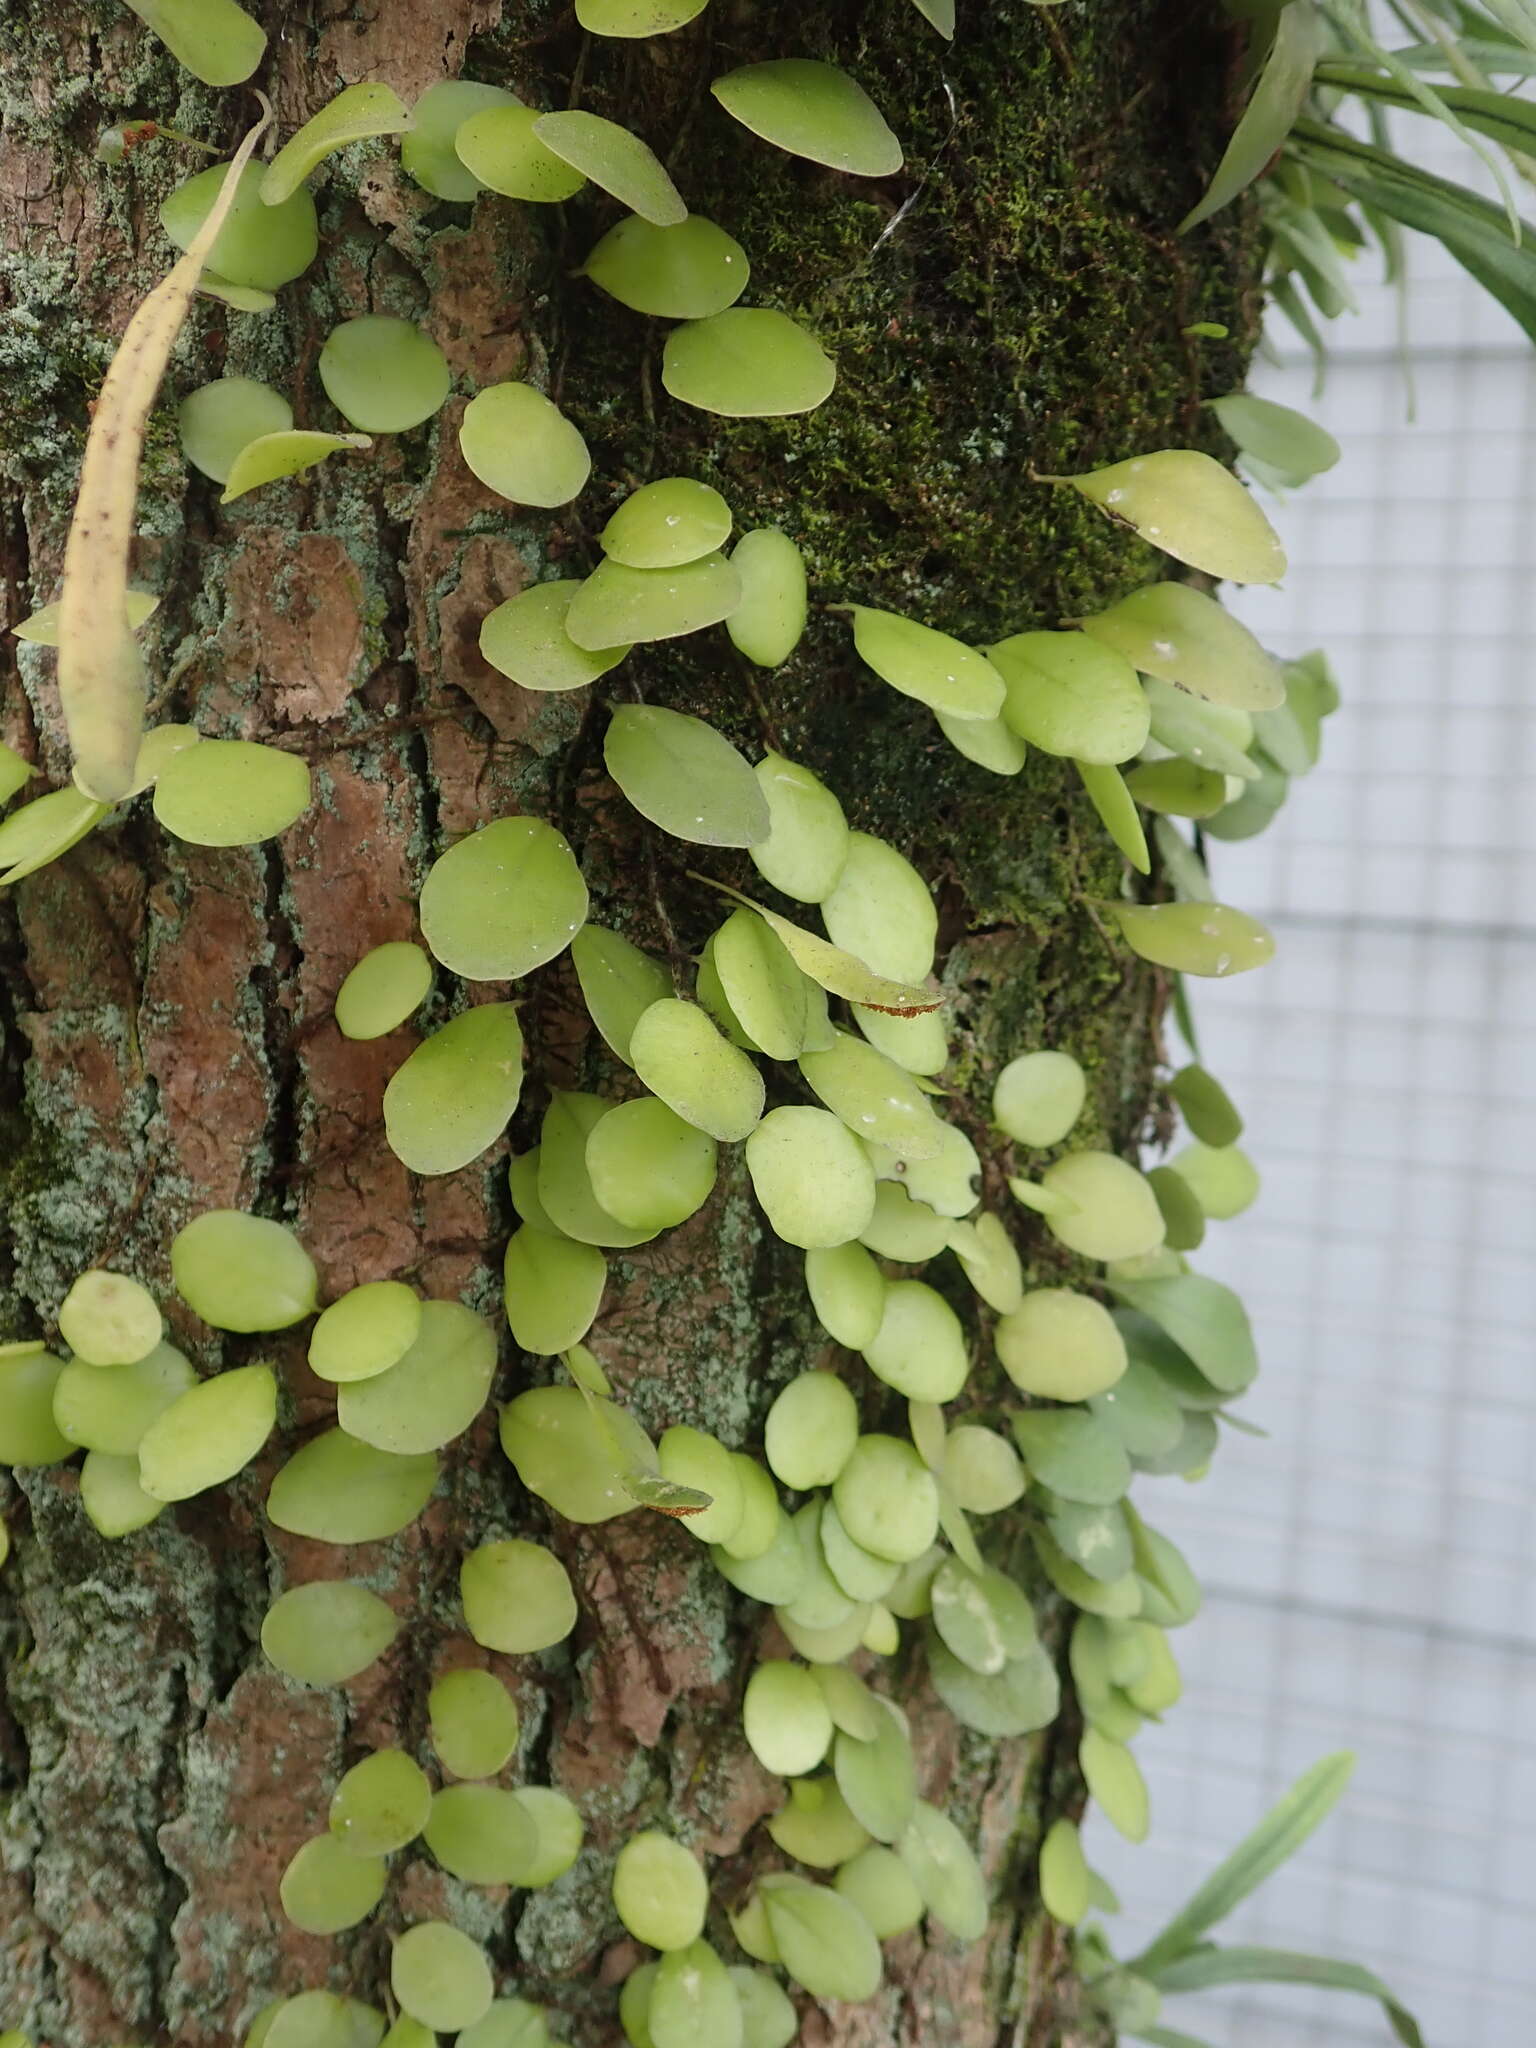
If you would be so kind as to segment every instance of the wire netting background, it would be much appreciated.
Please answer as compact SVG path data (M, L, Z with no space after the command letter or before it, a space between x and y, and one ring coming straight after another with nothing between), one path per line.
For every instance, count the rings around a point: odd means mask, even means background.
M1345 700L1325 729L1324 760L1260 839L1209 848L1218 896L1264 917L1277 933L1277 960L1258 974L1196 989L1203 1055L1243 1107L1265 1191L1246 1217L1213 1227L1196 1263L1240 1290L1255 1321L1265 1370L1240 1412L1269 1431L1268 1441L1228 1431L1207 1481L1141 1480L1142 1508L1185 1549L1207 1591L1203 1615L1174 1640L1187 1679L1184 1703L1136 1741L1155 1808L1150 1841L1133 1850L1095 1821L1089 1853L1122 1893L1117 1948L1138 1947L1306 1764L1339 1747L1359 1752L1357 1775L1336 1817L1222 1931L1228 1937L1349 1957L1378 1969L1420 2018L1430 2048L1527 2048L1536 2034L1536 1244L1536 623L1536 353L1508 317L1432 244L1410 235L1409 329L1418 418L1407 423L1395 300L1361 264L1359 315L1332 323L1326 390L1320 400L1282 322L1273 336L1286 356L1254 388L1313 413L1343 443L1343 462L1275 512L1293 565L1283 592L1225 594L1277 652L1329 651ZM1391 2038L1373 2003L1303 1990L1244 1989L1170 2001L1166 2020L1224 2048L1350 2048ZM1429 122L1402 118L1397 146L1469 183L1466 157Z

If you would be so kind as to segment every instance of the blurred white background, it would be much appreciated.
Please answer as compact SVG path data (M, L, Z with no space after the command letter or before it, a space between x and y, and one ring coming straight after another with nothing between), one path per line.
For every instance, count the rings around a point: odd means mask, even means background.
M1283 591L1225 595L1277 653L1327 649L1345 700L1325 729L1323 762L1259 839L1208 848L1218 896L1267 919L1279 940L1276 962L1255 975L1196 989L1203 1054L1243 1109L1265 1191L1247 1216L1212 1227L1196 1264L1238 1288L1255 1320L1264 1371L1239 1412L1271 1432L1266 1442L1228 1431L1207 1481L1139 1480L1141 1509L1185 1549L1206 1589L1205 1612L1173 1642L1185 1670L1185 1701L1135 1744L1153 1794L1152 1836L1133 1850L1096 1820L1088 1853L1122 1893L1117 1949L1138 1947L1301 1770L1328 1750L1354 1748L1360 1763L1345 1802L1303 1853L1221 1931L1226 1937L1345 1956L1377 1969L1421 2019L1428 2048L1529 2048L1536 2031L1536 891L1536 348L1437 246L1410 234L1409 340L1418 416L1408 423L1395 300L1360 263L1360 314L1331 323L1326 389L1318 400L1283 320L1273 330L1286 361L1256 374L1254 389L1312 413L1342 442L1340 466L1272 510L1292 565ZM1170 2001L1164 2020L1222 2048L1352 2048L1392 2038L1374 2003L1308 1991L1244 1989ZM1469 182L1466 158L1432 123L1403 116L1396 143L1419 162Z

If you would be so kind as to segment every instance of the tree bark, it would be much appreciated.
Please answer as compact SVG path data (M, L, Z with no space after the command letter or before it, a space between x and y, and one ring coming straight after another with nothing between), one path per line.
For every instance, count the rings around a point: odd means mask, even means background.
M1119 890L1121 870L1065 764L1035 755L1019 779L997 780L941 745L931 719L854 661L845 620L821 610L788 668L750 676L717 635L643 652L609 690L534 698L486 667L476 645L482 615L555 561L584 574L598 528L626 488L679 470L719 485L743 528L779 523L805 547L817 602L891 605L977 642L1075 615L1147 579L1154 559L1079 500L1031 480L1170 444L1213 445L1200 400L1237 384L1257 305L1251 240L1241 219L1174 240L1222 133L1226 45L1215 12L1174 0L966 1L952 47L905 0L717 1L686 31L639 46L586 39L554 0L307 0L267 6L266 87L286 134L348 81L383 77L407 98L460 68L548 106L579 102L632 124L662 152L687 199L748 247L753 299L803 318L839 363L835 397L807 419L731 422L684 410L660 389L660 332L571 273L615 211L598 193L560 209L432 204L383 146L353 151L321 175L322 258L263 318L201 302L175 357L147 450L134 578L163 593L149 636L157 715L296 748L315 768L317 803L279 842L222 852L178 843L136 804L0 906L0 1338L55 1335L58 1304L78 1271L105 1263L143 1277L204 1369L272 1356L286 1387L279 1433L244 1478L110 1544L84 1521L72 1466L0 1478L14 1550L0 1577L0 2020L59 2048L232 2041L268 1998L322 1983L382 2002L391 1931L438 1912L488 1942L504 1984L550 2005L571 2048L617 2042L615 1985L635 1957L608 1900L613 1851L637 1824L672 1827L709 1858L717 1916L771 1852L757 1823L781 1795L740 1739L740 1691L772 1624L719 1578L686 1530L640 1511L592 1530L546 1516L500 1456L492 1410L447 1453L445 1481L422 1520L393 1542L342 1553L282 1535L261 1514L272 1471L332 1407L297 1334L222 1340L173 1303L166 1247L190 1215L230 1205L291 1220L335 1292L386 1275L500 1315L506 1153L532 1144L550 1084L619 1090L624 1077L593 1041L566 960L517 987L530 1063L509 1144L440 1181L408 1175L383 1140L380 1091L415 1037L348 1043L330 1018L338 982L367 946L412 935L419 880L436 852L487 817L536 811L572 839L602 921L684 966L724 914L690 866L752 889L752 870L646 830L603 778L602 704L630 693L705 715L754 757L769 743L824 775L857 825L892 840L935 885L954 1054L948 1107L979 1144L994 1206L1009 1162L986 1123L998 1063L1037 1043L1070 1048L1091 1074L1085 1140L1129 1147L1156 1113L1160 983L1104 937L1081 900ZM8 298L0 565L11 620L53 596L90 399L131 306L169 261L155 205L196 161L163 142L108 170L92 158L98 128L147 116L228 146L249 121L250 94L201 89L111 0L12 0L3 47L0 255ZM996 1745L956 1729L909 1653L882 1680L912 1713L925 1792L978 1840L997 1889L990 1935L972 1947L915 1934L889 1946L886 1984L869 2007L802 2007L806 2048L1036 2048L1098 2039L1061 1934L1039 1910L1032 1859L1044 1817L1081 1808L1072 1710L1038 1738ZM346 1766L372 1745L421 1745L430 1675L460 1661L490 1662L517 1690L526 1729L517 1771L579 1800L589 1833L576 1869L541 1895L477 1893L406 1854L375 1917L329 1943L286 1924L276 1882ZM814 1363L847 1371L875 1427L882 1389L818 1330L794 1255L768 1235L735 1152L695 1221L613 1261L593 1349L648 1428L684 1420L750 1446L777 1385ZM280 385L303 425L329 423L313 360L334 321L368 309L418 317L449 355L459 394L433 424L224 509L178 454L173 402L225 369ZM733 64L794 52L847 63L900 133L909 168L888 183L844 179L755 143L712 102L707 81ZM532 516L495 498L466 471L453 430L473 389L515 375L548 387L590 440L595 483L571 508ZM345 1573L384 1590L407 1623L393 1653L345 1689L300 1691L266 1664L256 1638L267 1601L288 1583ZM570 1643L540 1658L488 1658L463 1635L455 1572L468 1544L521 1531L555 1546L576 1579L583 1617ZM56 786L69 772L49 654L4 640L3 734ZM964 1405L998 1412L985 1317L955 1285L980 1361ZM550 1375L505 1339L498 1399ZM1032 1274L1075 1270L1015 1211ZM1223 321L1237 339L1195 352L1193 321ZM443 973L430 1023L456 1000Z

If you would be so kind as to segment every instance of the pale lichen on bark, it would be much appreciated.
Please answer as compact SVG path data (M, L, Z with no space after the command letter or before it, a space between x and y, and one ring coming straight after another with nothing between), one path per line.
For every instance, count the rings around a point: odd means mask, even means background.
M317 769L317 806L275 847L217 853L178 845L135 814L0 905L0 1335L46 1333L73 1272L106 1256L166 1291L168 1237L197 1208L257 1204L296 1222L333 1289L391 1272L492 1307L509 1212L498 1157L443 1182L412 1182L383 1143L378 1098L410 1037L348 1045L326 1021L339 979L366 945L410 934L422 868L447 839L506 809L550 811L578 845L601 920L695 953L721 911L683 875L693 852L639 841L597 768L600 728L585 695L529 701L477 655L482 613L549 567L580 571L612 491L681 466L721 484L744 525L780 519L805 540L817 598L907 605L952 631L996 635L1114 595L1147 564L1089 508L1030 483L1026 472L1202 436L1189 320L1252 324L1251 252L1240 223L1181 248L1170 237L1210 149L1223 52L1214 23L1170 0L1046 10L995 0L944 50L905 0L757 11L723 0L661 57L596 49L582 71L586 104L642 111L691 197L750 246L757 298L802 310L842 363L840 396L811 422L736 426L682 414L659 393L654 334L568 274L608 217L585 202L547 220L503 202L432 208L376 147L349 151L322 183L323 259L265 321L202 310L151 429L137 571L166 595L147 645L170 684L158 709L221 733L284 737ZM638 1514L590 1532L554 1522L519 1492L487 1417L448 1454L448 1484L415 1530L342 1558L266 1526L259 1502L283 1451L329 1404L285 1336L283 1435L245 1481L114 1546L91 1534L60 1471L0 1482L17 1545L0 1581L0 2025L27 2023L56 2048L111 2048L120 2039L222 2045L269 1995L319 1981L377 1992L391 1927L429 1910L458 1916L530 1995L550 1999L574 2048L608 2044L625 1944L607 1898L611 1852L636 1821L662 1819L718 1858L717 1899L746 1880L777 1792L740 1740L738 1700L765 1618L727 1590L686 1532ZM683 651L645 663L646 691L824 771L858 823L910 851L939 891L961 1121L983 1134L991 1073L1026 1043L1067 1044L1091 1070L1091 1136L1127 1143L1147 1115L1158 1024L1152 977L1127 971L1076 904L1118 886L1118 867L1060 762L1001 785L939 747L926 717L854 671L843 624L821 615L792 667L745 693L739 668ZM52 596L87 404L133 300L167 261L153 206L183 164L152 149L107 172L90 155L100 125L147 114L228 142L244 123L239 97L193 87L115 5L27 0L0 50L9 150L0 152L0 269L11 304L0 566L13 615ZM277 1909L276 1880L346 1764L372 1742L421 1742L427 1677L441 1658L486 1660L457 1630L453 1574L466 1537L521 1528L555 1545L578 1583L584 1618L573 1642L541 1659L497 1660L524 1706L523 1768L582 1800L589 1845L559 1886L509 1904L410 1863L375 1921L332 1944L294 1933ZM907 1658L891 1674L915 1718L927 1790L984 1843L1005 1901L985 1943L893 1943L887 1986L868 2009L806 2010L805 2048L1065 2048L1097 2037L1031 1882L1037 1812L1077 1797L1071 1725L1000 1747L958 1731ZM618 1255L595 1346L648 1425L685 1419L749 1443L776 1384L833 1351L807 1312L797 1257L767 1238L737 1162L700 1219L643 1253ZM312 358L333 320L372 307L423 319L463 381L438 425L223 512L177 456L170 401L226 367L294 389L302 424L322 417ZM288 130L344 82L381 75L406 96L459 67L557 100L580 48L561 9L492 0L273 7L277 117ZM713 68L801 46L853 63L905 135L923 189L894 234L885 202L726 134L704 91ZM455 447L457 409L475 384L524 373L551 380L594 444L601 486L570 512L531 520L473 482ZM262 1664L256 1634L271 1589L343 1570L388 1593L410 1622L398 1650L340 1695L299 1692ZM532 1143L547 1079L601 1086L617 1076L587 1041L568 963L537 977L524 1006L535 1067L513 1140ZM6 663L0 730L59 781L67 769L48 659L30 650ZM502 1396L545 1372L507 1348Z

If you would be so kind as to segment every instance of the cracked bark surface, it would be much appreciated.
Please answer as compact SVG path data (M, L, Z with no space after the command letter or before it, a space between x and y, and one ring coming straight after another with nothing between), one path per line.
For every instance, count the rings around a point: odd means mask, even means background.
M558 1523L519 1490L486 1415L446 1453L444 1482L420 1523L393 1542L340 1552L274 1531L260 1509L273 1470L332 1410L297 1337L219 1340L168 1302L168 1239L202 1208L253 1207L295 1223L334 1293L387 1274L499 1314L507 1149L442 1181L409 1176L384 1144L379 1096L415 1034L349 1044L329 1018L336 986L367 946L414 934L414 897L432 854L488 816L536 810L568 832L593 892L593 913L685 967L724 912L685 872L700 855L640 826L601 773L603 686L562 699L520 693L478 656L479 618L539 573L590 567L594 535L623 488L681 469L720 485L744 526L779 521L804 543L817 601L886 603L977 639L1059 619L1146 579L1154 561L1086 508L1027 480L1174 441L1211 444L1198 401L1239 381L1238 345L1196 357L1181 328L1200 318L1251 331L1255 288L1244 224L1225 220L1185 249L1169 235L1221 140L1226 49L1213 19L1168 0L1088 0L1060 14L997 0L945 50L905 0L754 9L726 0L655 50L585 44L563 8L510 0L309 0L265 9L273 50L261 78L287 131L352 79L383 76L407 97L460 67L553 106L579 95L658 141L685 193L750 249L756 301L802 314L840 362L839 393L810 421L732 423L683 413L659 387L659 333L568 274L614 214L599 195L546 215L499 200L436 208L371 147L321 178L322 260L260 321L204 303L178 349L148 448L134 577L164 594L149 640L159 714L299 749L315 769L317 803L279 843L217 852L173 842L138 805L0 904L0 1338L54 1333L58 1302L79 1269L108 1261L146 1279L204 1369L271 1355L285 1382L280 1432L244 1479L109 1545L82 1518L72 1467L0 1479L15 1549L0 1578L0 2019L61 2048L228 2042L268 1997L319 1983L379 1996L393 1930L441 1913L488 1942L505 1982L551 2005L572 2048L617 2042L614 1986L635 1957L607 1901L612 1852L638 1824L674 1827L711 1858L717 1905L773 1854L756 1824L780 1796L739 1737L740 1691L772 1628L716 1576L686 1531L640 1512L593 1530ZM754 753L769 742L827 776L858 826L887 836L935 880L955 1051L951 1110L982 1147L993 1201L1009 1164L985 1130L991 1074L1028 1043L1067 1045L1091 1072L1086 1141L1127 1144L1150 1126L1162 993L1153 975L1107 945L1079 901L1118 887L1118 868L1063 764L1037 757L1007 785L940 748L928 717L857 668L838 618L822 613L786 671L748 677L718 637L637 657L612 682L709 718ZM195 87L112 0L22 0L1 45L0 272L7 301L0 570L12 619L54 595L88 401L133 302L168 260L154 207L187 162L150 146L109 172L91 158L100 126L146 115L229 144L249 102ZM974 1947L912 1935L888 1947L888 1982L868 2008L802 2006L805 2048L1067 2048L1099 2037L1032 1877L1041 1814L1079 1808L1072 1712L1038 1738L995 1745L955 1728L908 1653L885 1681L913 1716L925 1792L978 1838L997 1886L992 1930ZM276 1883L346 1765L374 1744L422 1744L430 1676L471 1659L500 1669L524 1711L520 1779L558 1784L583 1805L587 1849L550 1892L508 1897L457 1885L422 1855L399 1857L385 1905L358 1931L323 1942L285 1924ZM847 1371L874 1426L877 1390L809 1316L795 1256L768 1238L735 1155L702 1214L653 1246L617 1255L593 1347L649 1428L684 1420L748 1445L778 1384L815 1362ZM366 309L419 317L450 357L458 392L436 424L222 511L176 450L173 400L227 367L292 392L300 424L327 423L313 360L330 324ZM908 142L910 176L864 190L749 142L708 99L707 80L731 64L798 49L850 64ZM523 374L547 384L589 436L598 482L573 508L529 519L469 476L452 429L474 387ZM455 1572L468 1543L519 1531L553 1544L576 1580L583 1616L571 1643L541 1659L490 1659L462 1635ZM268 1599L286 1584L345 1573L383 1592L406 1621L395 1650L345 1689L303 1692L266 1667L256 1638ZM622 1086L588 1030L568 962L519 984L530 1070L510 1149L531 1144L549 1085ZM58 785L69 771L48 656L3 642L0 731ZM981 1360L964 1405L993 1416L1000 1390L975 1304L950 1274ZM1021 1215L1018 1234L1036 1276L1075 1270ZM504 1340L498 1399L548 1375ZM726 855L709 872L750 889L753 871ZM1023 1555L1016 1516L988 1538Z

